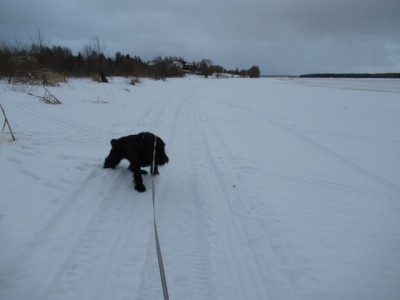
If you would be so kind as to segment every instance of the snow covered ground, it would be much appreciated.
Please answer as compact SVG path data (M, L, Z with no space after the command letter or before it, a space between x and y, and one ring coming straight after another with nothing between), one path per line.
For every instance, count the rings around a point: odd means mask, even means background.
M139 193L134 190L127 162L123 162L117 170L102 169L103 160L110 150L109 141L113 138L150 130L164 139L171 163L161 168L156 181L156 209L161 245L171 299L332 299L397 300L400 296L400 86L399 80L281 79L210 79L192 78L157 81L144 80L140 85L130 87L125 79L114 78L110 84L99 84L86 80L71 79L68 83L50 90L63 104L50 106L27 94L13 90L4 82L0 82L0 99L18 140L13 143L5 132L0 135L0 300L100 299L162 299L162 294L156 255L152 218L151 177L145 176L146 193ZM28 92L43 96L43 88L30 88Z

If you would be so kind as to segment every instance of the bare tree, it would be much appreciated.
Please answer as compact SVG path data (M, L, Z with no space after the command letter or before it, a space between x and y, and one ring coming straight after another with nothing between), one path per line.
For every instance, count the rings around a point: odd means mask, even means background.
M26 43L23 42L17 35L13 34L13 44L9 46L12 52L17 53L27 49Z
M49 41L45 42L45 37L43 33L40 29L41 28L37 27L36 32L34 36L29 36L32 41L32 52L38 57L40 65L43 68L45 64L46 56L46 48L48 47Z
M39 27L38 28L37 26L36 31L34 36L30 36L30 38L32 41L32 43L37 45L41 48L44 48L46 44L45 42L45 38L43 33Z
M88 42L83 48L82 52L83 56L85 59L89 59L93 57L98 57L102 55L104 55L105 49L105 43L100 41L100 38L97 36L92 39L88 41Z
M105 43L100 41L100 38L97 36L87 42L89 43L84 46L82 52L83 56L87 62L91 65L92 71L97 73L100 77L102 82L108 82L105 76L105 61L106 59L104 54L105 50Z

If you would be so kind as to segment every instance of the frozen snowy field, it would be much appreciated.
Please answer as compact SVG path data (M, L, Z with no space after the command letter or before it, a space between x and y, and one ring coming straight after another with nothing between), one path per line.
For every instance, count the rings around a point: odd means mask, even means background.
M133 189L132 178L125 161L116 170L102 169L102 163L110 148L110 139L143 131L151 131L165 139L170 160L156 179L157 199L157 219L169 289L170 299L351 300L398 300L400 292L400 80L234 79L209 79L193 78L158 81L145 80L138 86L129 86L125 79L114 78L110 84L99 84L86 80L71 79L68 83L50 90L64 104L48 105L25 93L14 91L4 82L0 82L0 99L18 140L10 143L8 134L0 135L0 300L85 300L162 299L162 294L155 248L149 175L143 180L149 191L140 194ZM44 90L37 88L28 91L43 96Z

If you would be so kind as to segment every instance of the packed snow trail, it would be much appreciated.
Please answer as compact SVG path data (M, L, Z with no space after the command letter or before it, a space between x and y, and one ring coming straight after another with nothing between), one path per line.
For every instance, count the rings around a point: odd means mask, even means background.
M400 292L400 238L398 234L400 206L400 160L400 139L397 134L400 123L399 88L393 81L354 81L210 79L190 78L155 82L147 80L135 87L128 86L124 79L114 78L111 84L99 84L84 80L75 80L51 91L64 103L56 106L46 105L26 94L11 90L1 82L2 103L16 131L17 142L9 143L1 135L0 170L0 299L105 299L162 299L162 293L157 261L152 220L151 177L143 177L148 192L138 193L133 189L132 176L124 160L116 170L102 169L102 163L110 148L109 141L113 138L149 130L163 138L170 161L156 178L156 213L170 299L375 299L396 300Z

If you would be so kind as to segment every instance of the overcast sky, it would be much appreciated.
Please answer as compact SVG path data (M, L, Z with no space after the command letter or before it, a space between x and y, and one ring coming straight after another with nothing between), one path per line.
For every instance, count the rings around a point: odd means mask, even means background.
M190 61L197 61L206 58L226 68L247 68L257 64L263 74L299 74L321 72L400 72L400 0L141 0L0 0L0 41L11 43L18 41L31 42L30 38L40 29L49 45L58 45L70 48L74 53L78 53L88 41L97 36L105 43L106 54L113 57L116 51L139 56L144 60L149 60L157 56L181 56Z

